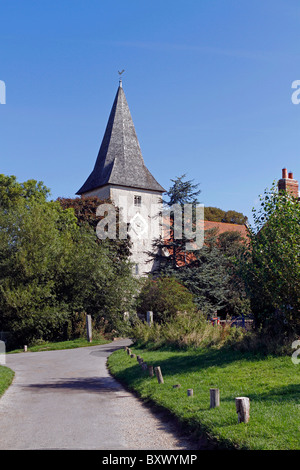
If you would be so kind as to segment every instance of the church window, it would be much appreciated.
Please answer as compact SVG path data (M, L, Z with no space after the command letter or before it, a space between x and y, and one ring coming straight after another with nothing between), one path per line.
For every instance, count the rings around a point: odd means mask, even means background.
M134 206L141 207L141 196L139 196L135 195L134 198Z

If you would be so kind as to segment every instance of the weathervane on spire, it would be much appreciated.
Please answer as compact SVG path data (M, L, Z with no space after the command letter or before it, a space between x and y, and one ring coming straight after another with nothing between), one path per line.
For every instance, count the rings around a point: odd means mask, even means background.
M126 71L124 69L120 72L119 70L118 73L120 78L119 81L120 86L122 86L122 74Z

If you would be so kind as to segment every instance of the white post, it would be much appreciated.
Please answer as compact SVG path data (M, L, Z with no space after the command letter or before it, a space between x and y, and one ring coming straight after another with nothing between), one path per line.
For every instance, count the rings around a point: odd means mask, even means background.
M1 340L0 343L0 365L4 365L6 362L6 344L5 342Z
M153 312L151 311L147 311L147 322L149 326L151 326L153 322Z
M86 315L86 322L87 336L87 340L88 342L92 342L92 326L91 315Z

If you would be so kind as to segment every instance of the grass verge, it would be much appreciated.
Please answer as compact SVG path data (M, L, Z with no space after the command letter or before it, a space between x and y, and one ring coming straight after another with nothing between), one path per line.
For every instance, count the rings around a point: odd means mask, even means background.
M295 365L289 357L263 356L226 349L179 350L165 349L158 350L142 349L136 346L131 348L133 353L142 357L147 364L161 367L165 384L158 384L156 377L149 377L148 371L143 371L137 361L122 350L113 353L108 360L109 371L130 389L135 391L142 398L167 409L186 427L192 432L200 435L204 433L213 441L218 443L221 447L255 450L300 450L300 431L299 427L300 411L300 365ZM238 424L234 398L239 396L246 396L250 398L250 420L248 424L242 423ZM209 403L209 388L220 388L220 407L211 409ZM193 397L188 397L186 391L192 387L194 393ZM177 384L181 384L181 388L172 388Z
M14 372L10 369L8 367L4 366L1 365L0 368L0 398L6 390L10 385L11 384L14 377Z
M30 352L48 351L52 350L69 349L84 347L93 346L110 343L112 341L107 339L103 338L92 340L92 342L88 342L85 338L80 338L61 342L43 342L32 346L28 346L27 351ZM7 352L8 354L13 353L19 353L24 352L24 349L16 349L11 351Z

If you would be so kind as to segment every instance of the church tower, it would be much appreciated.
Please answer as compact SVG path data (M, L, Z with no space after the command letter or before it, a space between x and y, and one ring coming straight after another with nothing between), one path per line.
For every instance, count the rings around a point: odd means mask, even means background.
M116 206L122 207L123 221L127 225L132 244L132 252L131 261L135 264L134 273L139 276L151 272L152 266L147 253L153 250L152 246L153 240L158 234L156 225L159 213L162 209L162 193L166 191L155 179L145 165L136 133L123 88L121 79L113 104L100 148L93 170L83 185L76 194L83 197L96 196L102 200L109 199L114 202ZM156 229L152 230L155 225Z

